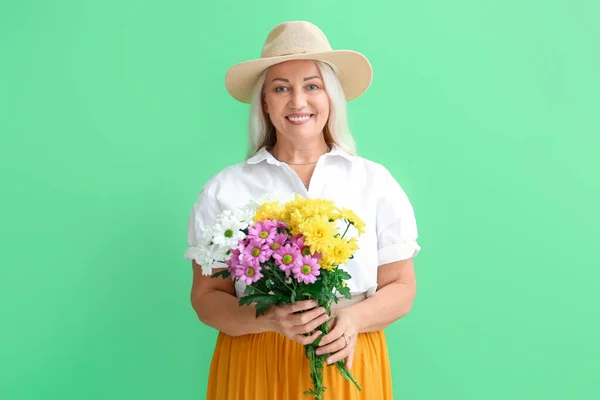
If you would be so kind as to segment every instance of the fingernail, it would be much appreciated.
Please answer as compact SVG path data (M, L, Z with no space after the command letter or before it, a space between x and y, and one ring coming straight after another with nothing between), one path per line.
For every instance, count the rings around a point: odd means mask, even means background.
M317 349L316 352L317 355L321 355L322 353L321 349Z
M331 359L327 359L327 364L331 364L332 362L332 360Z

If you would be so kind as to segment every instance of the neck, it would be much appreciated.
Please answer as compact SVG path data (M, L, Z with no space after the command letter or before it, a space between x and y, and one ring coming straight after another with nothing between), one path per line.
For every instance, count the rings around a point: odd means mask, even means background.
M278 139L273 149L273 155L280 161L290 164L307 164L316 163L320 156L328 152L330 149L322 135L319 139L312 142L294 142L283 139Z

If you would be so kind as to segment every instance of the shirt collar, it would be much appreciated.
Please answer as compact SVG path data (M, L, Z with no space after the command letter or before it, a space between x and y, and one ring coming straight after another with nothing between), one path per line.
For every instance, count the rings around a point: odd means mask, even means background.
M256 154L247 160L247 164L257 164L261 162L266 161L270 164L279 165L283 163L274 158L272 154L268 151L266 147L262 147ZM352 162L354 157L336 144L332 144L331 151L325 154L324 157L334 156L338 156L346 159Z

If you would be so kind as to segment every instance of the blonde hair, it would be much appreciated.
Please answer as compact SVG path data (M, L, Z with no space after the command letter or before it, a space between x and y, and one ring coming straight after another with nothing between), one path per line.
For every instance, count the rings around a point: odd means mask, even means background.
M336 144L351 155L356 155L356 144L348 126L346 100L342 87L334 71L330 65L324 62L315 61L321 73L326 91L330 100L330 109L329 118L323 130L326 142ZM264 146L271 147L276 144L276 131L268 115L264 112L262 104L266 70L261 75L254 88L248 122L249 146L248 157L251 157Z

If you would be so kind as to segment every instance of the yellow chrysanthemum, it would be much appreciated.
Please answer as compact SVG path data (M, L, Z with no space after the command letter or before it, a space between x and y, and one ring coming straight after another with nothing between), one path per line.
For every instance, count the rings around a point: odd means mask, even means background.
M332 201L323 199L309 199L303 206L303 213L310 217L317 215L322 215L328 217L328 219L336 219L335 216L337 209Z
M311 252L317 252L325 254L327 249L333 246L334 237L338 232L333 222L329 222L328 216L316 215L305 220L299 227L305 238L305 244L311 247Z
M302 212L303 205L306 201L306 199L299 195L296 195L294 199L288 202L284 205L282 214L282 218L284 222L288 223L291 229L297 233L298 225L303 222L305 218Z
M292 235L296 235L300 233L301 233L301 231L300 227L305 221L305 217L301 212L301 211L297 209L295 210L289 210L290 212L289 217L284 221L287 222L290 229L292 233Z
M354 255L359 248L358 246L357 239L355 238L351 238L348 242L348 246L352 256L353 255Z
M334 264L338 265L342 264L346 264L348 260L353 254L356 250L356 242L349 242L344 239L338 237L333 240L333 246L329 250L328 259Z
M335 269L335 265L334 265L330 263L324 258L318 261L322 269L330 271L332 271Z
M287 212L291 213L293 211L297 209L301 209L308 200L308 199L305 198L298 194L296 194L295 198L285 204L285 208Z
M319 199L305 198L297 194L296 197L290 202L286 203L284 212L286 216L291 217L294 212L298 212L305 220L316 215L324 215L332 219L336 219L339 212L332 201L323 199Z
M361 234L365 234L365 229L366 227L364 221L361 220L352 210L344 208L342 208L340 212L340 216L339 218L348 220L352 222L356 228Z
M338 237L333 239L330 244L332 246L325 249L322 254L322 258L319 262L322 268L329 270L334 270L339 265L347 263L349 258L356 253L358 249L357 240L353 238L347 241Z
M283 216L284 209L279 202L275 201L276 202L269 202L263 203L259 209L255 213L254 221L257 222L268 220L282 220Z

